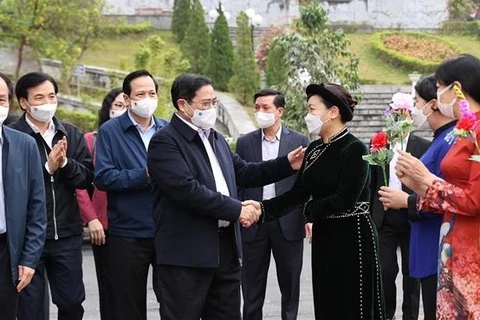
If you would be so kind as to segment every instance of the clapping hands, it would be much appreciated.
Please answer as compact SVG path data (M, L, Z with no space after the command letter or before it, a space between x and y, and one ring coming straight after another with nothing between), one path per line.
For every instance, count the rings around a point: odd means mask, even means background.
M65 136L55 144L52 148L51 152L49 153L47 161L48 165L48 170L50 174L52 174L60 168L62 167L66 160L67 148L67 140Z
M247 200L247 201L242 202L242 207L239 219L238 220L242 227L249 227L258 221L261 215L261 207L259 202L251 200Z

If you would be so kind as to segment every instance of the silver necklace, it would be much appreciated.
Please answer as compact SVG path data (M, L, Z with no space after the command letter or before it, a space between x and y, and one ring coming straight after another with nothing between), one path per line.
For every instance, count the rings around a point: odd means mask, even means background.
M322 143L316 146L307 154L306 159L306 165L304 171L305 171L313 165L321 156L328 148L334 142L339 140L345 136L350 132L348 130L345 126L344 128L335 134L329 139L327 143ZM311 162L307 164L308 161L312 161Z

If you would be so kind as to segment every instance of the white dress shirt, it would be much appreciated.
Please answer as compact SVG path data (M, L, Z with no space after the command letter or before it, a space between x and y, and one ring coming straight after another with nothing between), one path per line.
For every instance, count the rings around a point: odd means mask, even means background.
M48 125L47 129L42 135L39 128L29 119L27 115L25 115L25 118L27 123L32 129L35 133L40 133L45 142L49 147L51 149L52 149L53 139L56 133L56 129L53 120L50 121ZM66 157L64 163L59 168L63 168L67 165L68 161L68 157L67 159ZM45 164L46 171L52 174L49 169L48 164L48 159ZM48 155L46 149L45 152L48 158Z
M200 128L185 120L181 117L176 114L181 120L193 129L197 131L202 141L208 156L211 166L214 178L216 187L216 191L226 196L230 196L229 190L224 175L214 151L208 139L208 135L210 132L210 130L204 130ZM219 227L225 227L229 225L230 221L220 220L219 219L218 224Z
M391 145L390 147L394 152L393 158L392 159L389 165L389 187L393 189L400 190L402 190L402 184L400 180L396 174L395 168L399 155L400 154L396 151L399 150L405 151L408 141L409 135L409 133L403 141L403 147L402 149L402 144L398 140L393 147Z
M262 151L262 160L265 161L275 159L278 157L280 141L282 126L280 126L276 133L274 137L270 140L266 137L263 130L261 130L262 134L262 145L261 143ZM262 200L267 200L276 197L275 183L274 183L263 186L263 193Z

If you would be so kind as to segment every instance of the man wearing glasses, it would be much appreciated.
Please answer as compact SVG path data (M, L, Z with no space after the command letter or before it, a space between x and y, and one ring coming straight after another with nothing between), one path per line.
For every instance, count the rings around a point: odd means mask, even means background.
M123 320L146 320L146 291L149 266L156 268L156 262L154 242L154 223L152 211L152 193L149 173L147 167L147 152L150 140L156 131L165 126L167 122L154 116L158 103L158 84L150 73L144 70L138 70L127 75L123 83L124 98L127 105L127 112L106 122L98 131L96 149L95 183L97 188L106 191L108 199L107 208L109 231L107 288L109 288L107 304L107 312L112 319ZM154 290L158 296L158 291L154 283Z
M217 101L210 79L199 75L185 74L176 78L171 89L172 101L176 110L169 124L152 138L148 153L148 167L152 177L154 214L156 224L155 239L157 263L154 280L159 291L160 315L162 320L192 319L219 319L240 320L240 287L241 243L239 224L247 228L259 219L261 209L249 203L237 200L237 185L246 187L259 186L280 180L291 175L300 168L304 153L301 146L286 156L271 161L258 163L247 163L231 151L223 136L212 130L216 120Z

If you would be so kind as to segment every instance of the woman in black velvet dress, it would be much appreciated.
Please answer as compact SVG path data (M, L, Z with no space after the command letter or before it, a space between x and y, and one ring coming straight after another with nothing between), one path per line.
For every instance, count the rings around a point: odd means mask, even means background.
M321 137L311 143L307 149L303 165L299 172L297 180L292 190L276 198L260 202L263 213L262 219L267 221L275 219L288 212L290 206L303 206L303 213L306 220L313 223L312 254L313 288L315 313L316 319L328 320L335 319L343 320L364 319L378 320L385 319L378 256L378 248L377 235L369 213L369 165L361 157L368 153L366 145L350 133L345 124L352 119L355 102L347 90L340 85L332 84L323 85L311 84L306 89L308 100L308 114L305 119L310 132Z

